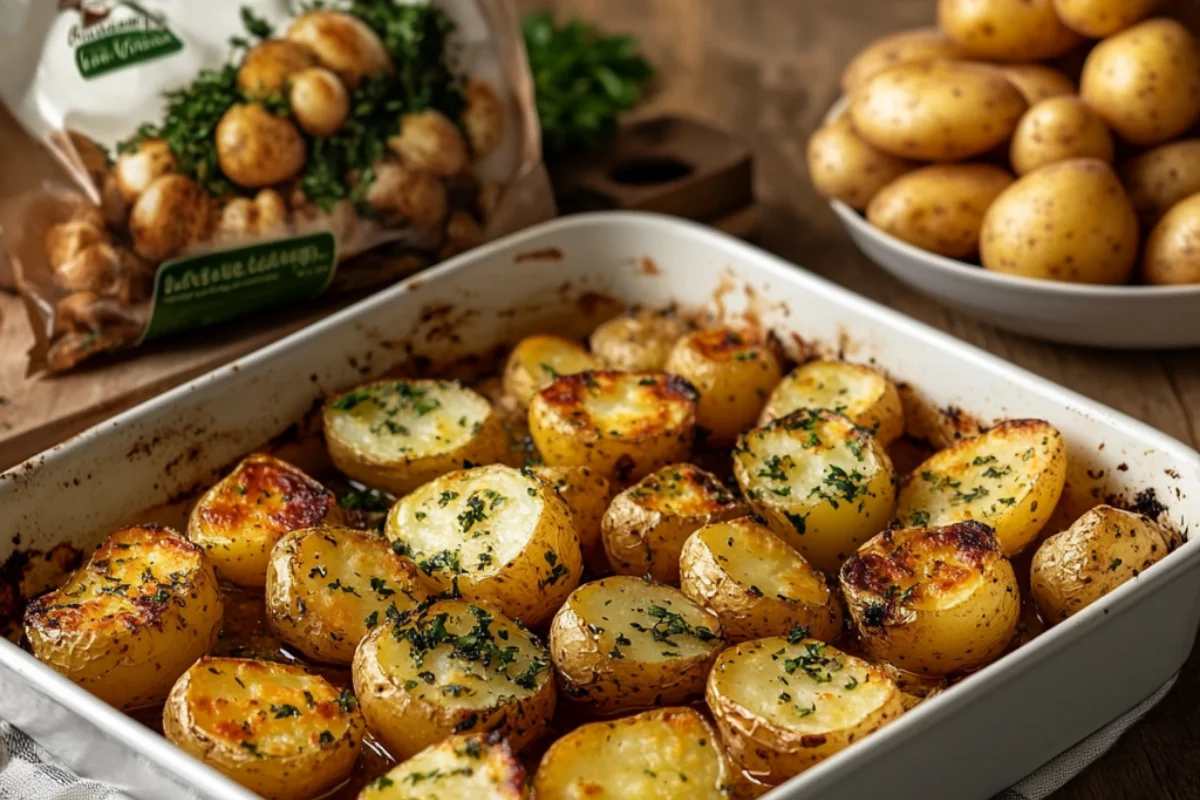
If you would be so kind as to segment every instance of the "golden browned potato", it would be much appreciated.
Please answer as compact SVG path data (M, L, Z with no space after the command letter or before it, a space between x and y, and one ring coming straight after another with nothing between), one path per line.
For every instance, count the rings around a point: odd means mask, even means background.
M876 369L843 361L816 360L802 365L784 377L772 392L758 420L760 428L778 418L805 408L826 408L846 416L857 425L870 429L884 447L904 433L904 413L897 387Z
M466 104L461 113L460 121L467 134L475 159L482 159L497 150L503 140L507 124L505 107L495 90L488 82L481 79L473 78L468 82L464 93Z
M1054 9L1060 19L1068 26L1087 37L1098 39L1108 37L1148 16L1162 4L1162 0L1053 0Z
M857 134L849 115L843 114L838 119L819 128L810 138L807 151L809 173L815 189L824 197L839 200L858 210L863 210L875 195L886 185L916 166L913 162L882 151L874 147Z
M871 656L916 674L937 677L979 669L1002 654L1015 632L1020 612L1020 598L1015 574L991 528L977 521L968 520L943 527L888 529L872 539L843 565L839 581L860 641Z
M659 469L616 496L604 514L602 524L603 545L612 568L617 574L647 576L658 582L678 585L680 580L680 552L688 535L705 525L746 515L748 509L713 475L690 464L674 464Z
M960 259L973 257L977 252L983 218L989 206L1014 180L1005 169L989 164L936 164L909 172L881 189L866 208L867 219L873 225L889 234L925 250Z
M1080 82L1080 96L1123 139L1135 145L1154 145L1170 140L1187 131L1200 116L1200 57L1195 39L1179 22L1157 17L1135 25L1097 44L1087 56Z
M600 368L602 362L573 340L551 334L537 334L521 339L509 354L504 370L503 381L505 391L517 399L521 405L527 407L535 394L548 386L561 375L569 375Z
M264 587L272 547L289 531L335 523L341 521L341 512L332 492L291 464L267 455L255 454L245 459L227 476L207 491L193 507L188 524L188 538L205 550L220 575L225 579L242 586Z
M256 215L256 228L259 233L266 233L285 226L288 221L288 209L282 195L274 189L263 189L256 194L254 200Z
M985 215L980 240L981 261L985 268L1012 275L1080 283L1115 284L1127 282L1134 270L1138 247L1138 225L1134 210L1110 165L1095 159L1070 159L1046 165L1024 176L998 196Z
M1022 175L1047 164L1073 158L1094 158L1111 163L1115 152L1112 136L1102 119L1076 96L1060 96L1044 100L1031 107L1018 124L1010 144L1010 160L1016 173Z
M375 165L374 177L366 196L367 202L385 224L394 226L409 224L422 229L431 229L442 225L446 218L448 209L448 201L444 184L433 174L408 168L393 161L384 161Z
M449 473L421 486L392 506L384 531L396 550L414 560L432 591L457 591L468 600L489 603L527 624L535 625L549 618L578 584L583 567L580 546L570 511L555 490L528 471L497 464Z
M353 693L338 690L324 678L296 666L250 659L205 657L196 663L175 683L163 712L163 734L171 743L268 800L306 800L317 796L348 778L358 757L364 732L363 718Z
M696 426L704 431L708 442L715 445L730 445L744 430L753 426L770 392L782 377L782 366L762 333L754 330L717 327L687 334L678 340L668 356L664 371L687 379L700 394L696 409Z
M426 597L411 563L393 551L389 541L373 533L332 525L302 529L286 534L272 550L266 576L265 605L271 628L283 641L316 661L349 664L359 641L372 629L414 609Z
M1083 37L1065 25L1055 13L1052 0L939 0L937 12L938 26L973 59L1014 62L1047 60L1060 56L1083 42Z
M459 734L449 737L424 749L387 773L370 781L359 795L357 800L452 800L457 797L466 800L527 800L529 794L525 769L514 755L507 741L493 736Z
M958 59L966 57L965 51L936 28L921 28L887 35L876 40L855 55L843 72L840 83L844 92L850 94L879 72L899 64L922 63L939 59Z
M1010 420L999 423L980 436L959 440L930 457L914 470L901 488L896 515L902 524L915 528L939 527L966 520L978 520L992 528L1004 554L1010 556L1019 553L1034 540L1056 505L1063 490L1067 469L1065 443L1060 433L1047 422L1040 420Z
M323 137L330 136L339 129L349 114L350 106L349 95L339 78L331 71L318 67L310 67L291 76L288 91L289 104L293 115L301 128L312 136Z
M82 252L96 245L109 243L110 238L102 223L98 225L93 220L76 219L71 220L53 225L47 230L44 241L44 249L51 268L57 270L78 257Z
M466 142L458 127L449 119L435 109L428 109L400 116L399 133L390 137L387 144L406 167L416 170L422 170L441 176L452 176L462 173L468 165L469 155Z
M284 39L269 39L254 46L247 52L237 72L238 87L248 97L261 97L284 92L289 78L317 64L316 55L306 46L298 42Z
M1184 199L1200 191L1200 139L1190 139L1165 144L1154 148L1126 162L1120 170L1121 177L1141 224L1143 233L1147 233L1170 208Z
M1200 284L1200 192L1172 206L1153 229L1146 242L1142 264L1142 275L1146 282L1156 285Z
M607 478L622 483L635 480L666 464L686 460L691 453L695 427L697 391L693 385L679 376L649 372L592 371L560 377L532 398L528 414L530 434L545 463L551 466L587 466Z
M337 74L349 90L353 91L362 79L391 71L392 65L386 49L380 39L370 27L353 15L333 10L313 10L295 17L286 34L287 39L305 46L314 53L319 63Z
M462 467L465 462L484 464L499 461L507 450L506 433L490 403L478 393L453 381L417 379L376 381L335 397L326 404L323 415L325 438L331 460L340 472L367 485L402 495L437 477Z
M736 645L722 653L708 678L706 698L730 757L751 777L769 785L778 785L898 718L905 710L902 694L894 682L869 663L816 640L795 636L760 639Z
M810 566L799 553L753 517L706 525L691 535L683 546L679 569L683 593L717 616L726 639L732 642L786 635L798 625L805 627L814 638L824 642L833 642L841 634L842 616L839 601L826 584L824 575Z
M593 353L612 369L626 371L662 370L671 349L677 340L687 331L687 327L673 308L660 309L642 309L625 313L600 324L589 337L589 344Z
M851 96L849 111L858 134L878 148L898 156L918 160L951 161L966 159L988 152L1008 140L1027 104L1018 89L996 68L981 64L953 61L932 61L894 67L877 74Z
M254 188L279 184L296 177L303 169L307 157L304 140L294 124L286 118L274 115L260 103L234 104L222 117L216 128L216 147L221 170L231 181L245 187Z
M66 292L89 292L113 299L126 306L142 298L149 289L150 272L139 258L127 250L106 242L100 242L86 247L68 261L59 264L53 268L52 275L55 285Z
M131 211L129 229L135 251L141 256L154 262L164 261L190 246L206 239L211 229L212 220L211 201L204 189L191 179L181 174L169 173L154 179L138 198Z
M1042 619L1054 625L1077 613L1141 573L1170 553L1176 543L1174 538L1144 515L1118 509L1108 505L1100 505L1086 513L1067 529L1046 539L1035 553L1031 568L1031 590Z
M1075 94L1077 90L1075 83L1067 75L1056 69L1040 64L1007 64L997 66L1002 73L1018 90L1030 106L1048 98Z
M353 683L368 724L396 758L406 759L454 733L498 733L517 751L546 732L556 704L555 682L547 650L527 629L495 610L458 600L444 600L422 609L393 625L381 626L366 636L354 655Z
M742 435L734 449L734 473L751 507L766 520L768 527L797 550L814 566L832 576L843 560L888 523L895 507L895 479L890 459L877 438L842 415L826 409L802 409Z
M565 503L570 511L574 527L579 537L584 564L594 576L604 576L612 571L605 552L601 534L602 520L612 498L612 488L605 478L588 467L559 467L537 466L530 469L536 476L551 486Z
M109 704L122 709L154 705L164 700L178 676L215 644L222 624L223 602L213 569L201 550L178 533L164 526L144 525L120 530L108 537L83 565L60 587L31 601L25 610L24 627L32 651L38 659Z
M538 800L560 800L637 798L641 800L725 800L730 797L734 781L733 769L720 745L717 733L695 709L684 707L657 709L617 720L585 724L557 740L543 756L534 779L534 789Z
M136 144L136 148L118 155L113 171L117 186L121 195L127 203L133 204L155 179L163 175L176 171L178 164L174 154L166 142L161 139L145 139Z
M622 711L682 703L703 692L705 677L723 644L717 619L673 587L630 576L615 576L579 586L555 616L550 628L550 652L564 696L606 714Z

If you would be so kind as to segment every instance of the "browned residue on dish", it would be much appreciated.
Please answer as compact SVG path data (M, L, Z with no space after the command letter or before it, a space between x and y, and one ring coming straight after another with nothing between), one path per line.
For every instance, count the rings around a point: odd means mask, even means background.
M653 276L659 275L663 272L658 266L654 259L648 256L641 258L640 264L642 273L646 275Z
M517 263L540 260L557 262L561 262L565 257L563 251L556 247L551 247L518 254L514 260Z

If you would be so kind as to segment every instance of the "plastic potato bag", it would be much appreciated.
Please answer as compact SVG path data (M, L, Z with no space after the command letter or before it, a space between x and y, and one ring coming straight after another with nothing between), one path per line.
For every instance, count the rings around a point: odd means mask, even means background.
M553 200L543 167L535 108L515 11L510 3L493 0L359 0L292 2L285 0L8 0L0 27L0 95L14 117L60 161L74 182L51 180L0 205L0 230L36 334L31 370L65 371L95 355L331 291L383 284L499 235L553 215Z

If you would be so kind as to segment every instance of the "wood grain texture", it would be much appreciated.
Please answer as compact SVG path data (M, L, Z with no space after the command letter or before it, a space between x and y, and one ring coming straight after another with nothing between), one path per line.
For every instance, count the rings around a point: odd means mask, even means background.
M809 136L838 95L841 70L856 51L883 33L933 24L935 0L529 0L522 0L523 10L550 9L563 16L578 15L614 32L635 32L660 73L652 97L639 113L673 112L689 114L743 137L755 152L759 222L757 244L856 291L982 347L1024 367L1147 422L1195 447L1200 443L1200 353L1114 353L1046 344L1004 333L932 303L873 265L853 246L827 204L815 194L808 179L804 150ZM1174 691L1106 755L1056 794L1066 800L1113 798L1200 798L1200 763L1194 753L1200 734L1200 656L1194 653Z

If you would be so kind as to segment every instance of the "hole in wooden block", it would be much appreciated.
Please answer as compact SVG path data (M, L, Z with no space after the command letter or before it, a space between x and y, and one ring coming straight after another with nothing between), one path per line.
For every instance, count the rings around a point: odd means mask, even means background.
M679 160L670 158L657 158L629 161L615 167L610 174L611 179L617 183L629 185L649 185L667 183L689 176L695 170L692 166Z

